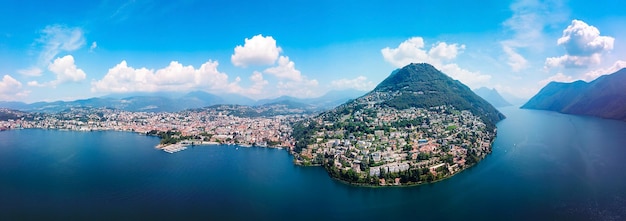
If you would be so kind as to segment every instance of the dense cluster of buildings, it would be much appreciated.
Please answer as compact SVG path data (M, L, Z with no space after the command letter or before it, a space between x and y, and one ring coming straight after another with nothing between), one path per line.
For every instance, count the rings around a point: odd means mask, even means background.
M40 113L27 115L14 119L0 121L0 128L9 129L35 128L83 131L113 130L118 131L129 131L146 134L151 131L173 131L180 132L181 136L188 136L195 137L204 142L249 145L288 147L293 146L293 141L290 136L292 122L299 120L307 115L294 114L258 117L252 117L234 116L231 109L224 110L213 108L183 111L174 113L162 112L131 112L105 108L72 108L71 110L58 113Z
M146 134L156 134L160 132L176 132L177 136L193 137L182 142L197 142L282 147L289 148L295 156L296 163L304 165L330 165L331 170L354 174L360 179L380 179L380 184L399 183L398 174L414 171L419 171L423 177L425 171L436 180L451 175L477 162L491 151L491 143L495 136L495 131L487 131L485 125L480 118L467 111L460 111L449 105L426 108L415 108L399 109L378 105L389 94L378 94L374 93L361 98L350 107L344 106L312 118L298 110L290 110L284 107L273 109L256 109L246 106L227 106L189 110L174 113L166 112L131 112L107 108L75 108L57 113L28 113L0 111L6 114L16 116L11 119L0 121L0 129L38 128L83 131L113 130L120 131L129 131ZM320 127L314 129L312 140L304 149L293 151L296 144L292 135L294 123L307 118ZM261 113L281 113L261 116Z
M400 110L382 105L377 105L377 97L365 97L358 100L356 106L361 104L361 108L348 108L356 111L337 111L333 113L336 117L330 118L322 116L315 118L316 124L321 126L313 137L314 141L301 151L298 157L300 164L325 164L332 163L331 168L340 171L354 171L360 178L369 177L381 177L381 174L394 174L397 178L399 173L411 170L418 171L428 170L432 175L439 179L453 174L475 163L491 151L491 143L495 135L494 131L486 131L485 125L480 118L467 111L460 111L449 105L427 108L411 108ZM395 179L387 180L381 179L380 183L397 183Z

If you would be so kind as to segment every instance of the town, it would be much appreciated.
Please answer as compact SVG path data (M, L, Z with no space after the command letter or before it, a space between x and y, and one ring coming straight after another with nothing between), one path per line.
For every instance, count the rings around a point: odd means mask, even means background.
M26 129L30 128L84 131L98 131L103 130L126 131L149 135L161 135L161 144L156 147L172 154L185 149L187 145L202 144L235 144L243 146L255 146L285 148L293 154L295 163L301 165L320 165L326 167L332 177L354 184L379 185L408 185L439 180L452 175L474 164L491 152L491 144L496 131L488 131L480 118L467 111L460 111L451 106L444 105L428 108L418 108L398 109L375 105L378 101L386 99L387 94L372 93L351 105L343 105L333 110L316 115L309 114L300 109L279 105L268 107L256 107L233 105L221 105L178 112L131 112L108 108L79 107L56 113L28 113L4 109L0 110L4 115L15 117L0 121L0 129ZM308 141L300 140L293 134L303 131L310 134Z
M308 145L296 147L296 163L304 165L323 165L333 177L354 184L377 185L393 185L416 184L438 180L452 175L474 164L491 152L491 145L496 131L487 131L486 126L480 118L467 111L456 110L453 106L445 105L428 108L410 108L401 110L378 105L389 93L371 93L348 105L340 106L336 110L322 114L296 129L316 131L305 137L309 139L296 138Z
M104 130L125 131L155 135L159 132L175 132L178 136L193 138L188 140L180 140L185 143L210 144L237 144L245 146L250 146L254 145L261 146L284 147L288 148L293 146L293 140L290 136L291 124L308 116L297 109L288 109L282 105L278 105L272 109L272 113L277 113L277 110L283 110L281 115L248 117L244 116L250 107L233 105L223 105L213 107L172 113L166 112L130 112L107 108L74 108L58 113L25 113L2 109L0 112L11 114L18 119L7 119L0 122L0 129L27 129L32 128L83 131L99 131ZM158 147L165 147L165 144Z

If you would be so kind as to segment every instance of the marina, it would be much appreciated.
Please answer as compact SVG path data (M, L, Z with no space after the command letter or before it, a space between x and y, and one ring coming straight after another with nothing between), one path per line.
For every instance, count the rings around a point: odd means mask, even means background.
M187 146L180 144L171 144L173 145L168 145L161 148L164 151L171 154L172 153L174 153L188 149L187 148Z

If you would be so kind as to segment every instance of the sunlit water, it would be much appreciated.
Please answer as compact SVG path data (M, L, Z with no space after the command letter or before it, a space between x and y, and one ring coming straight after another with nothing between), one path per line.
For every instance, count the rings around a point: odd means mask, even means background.
M574 116L542 111L522 110L513 107L501 109L508 118L498 124L498 137L494 144L493 153L474 167L446 180L433 184L404 188L366 188L349 186L331 179L321 167L294 167L291 157L285 150L228 146L198 146L173 154L154 149L158 138L123 132L80 132L45 130L20 130L0 132L0 220L33 219L144 220L167 219L186 220L190 219L213 220L235 219L316 220L327 219L360 220L404 218L414 220L480 220L491 219L508 220L567 219L626 220L626 123L595 118Z

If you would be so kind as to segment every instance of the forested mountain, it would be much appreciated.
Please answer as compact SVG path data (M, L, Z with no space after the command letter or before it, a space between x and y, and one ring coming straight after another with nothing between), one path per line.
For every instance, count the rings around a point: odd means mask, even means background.
M618 71L612 74L602 76L588 83L580 80L571 83L551 82L543 88L525 104L521 107L527 109L534 109L555 111L570 114L587 115L619 120L626 121L626 68Z

